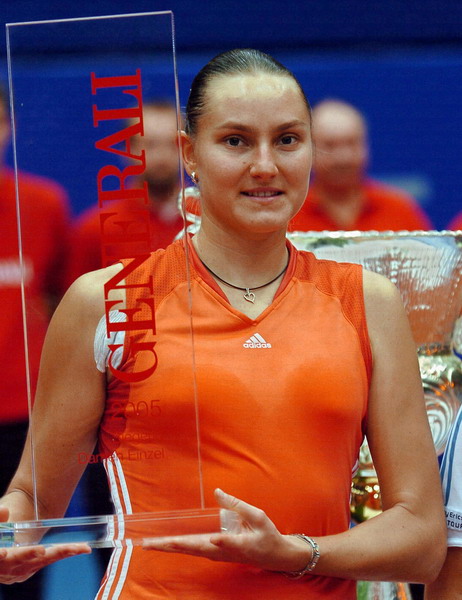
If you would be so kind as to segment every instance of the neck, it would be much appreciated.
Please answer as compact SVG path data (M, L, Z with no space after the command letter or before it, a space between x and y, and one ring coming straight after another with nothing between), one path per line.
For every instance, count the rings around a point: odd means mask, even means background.
M161 186L154 184L148 183L148 190L149 194L155 201L159 203L168 202L178 194L180 188L169 186Z
M285 232L270 235L257 240L250 240L246 238L236 237L231 238L226 235L211 235L202 227L192 240L200 259L215 273L220 277L236 286L253 288L265 284L279 274L287 264L287 254Z
M316 191L319 198L319 202L323 209L331 218L334 222L340 226L349 226L356 220L360 213L364 202L363 193L360 185L345 187L317 184Z
M178 208L177 204L178 200L179 187L154 185L147 182L149 201L149 206L151 211L159 215L166 220L176 217L178 213Z

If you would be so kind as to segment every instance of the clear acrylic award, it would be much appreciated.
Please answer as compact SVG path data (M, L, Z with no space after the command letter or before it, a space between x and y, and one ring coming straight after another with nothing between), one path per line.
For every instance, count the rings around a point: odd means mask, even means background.
M29 451L33 460L29 487L33 492L35 517L32 521L0 524L0 546L86 542L95 547L117 547L141 544L143 539L161 536L193 534L227 530L237 525L230 513L205 504L201 467L200 417L194 371L194 351L186 237L179 241L171 274L161 276L151 264L151 202L149 186L143 175L148 166L143 107L154 98L172 101L181 122L174 45L173 13L166 11L139 14L13 24L7 25L8 61L17 192L17 202L30 420ZM103 309L94 342L109 374L107 402L98 430L98 445L93 452L76 447L71 468L83 470L94 462L104 464L114 501L114 514L67 517L60 514L44 514L40 498L47 461L66 471L68 464L60 464L60 447L43 452L41 422L34 414L35 375L31 370L41 346L34 338L34 320L47 318L45 308L37 306L35 291L30 284L30 255L34 247L34 234L44 225L35 220L26 198L22 174L33 157L46 153L47 163L63 165L71 181L78 180L88 197L77 199L92 210L99 225L99 252L102 268L123 260L122 269L101 284L100 296ZM176 278L183 278L175 293L180 316L173 319L162 308L167 286ZM149 53L137 46L137 22L149 20ZM47 51L67 40L59 60L51 63ZM63 427L78 426L70 409ZM57 91L67 100L58 107L52 100ZM178 155L179 190L183 188L181 163ZM37 120L48 123L45 138ZM168 359L173 356L178 364L174 370ZM81 401L79 389L74 390L76 403ZM56 269L66 269L66 256Z

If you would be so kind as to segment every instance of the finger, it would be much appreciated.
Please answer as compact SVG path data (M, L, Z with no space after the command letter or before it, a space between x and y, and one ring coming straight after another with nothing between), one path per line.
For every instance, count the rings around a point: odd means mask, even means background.
M229 538L229 534L212 534L207 533L201 534L152 538L144 538L142 546L144 550L157 550L161 552L174 552L182 554L190 554L203 556L211 553L216 554L216 547L221 545L219 540Z
M92 550L90 546L85 543L75 543L77 544L58 545L46 548L46 556L47 560L55 562L56 560L60 560L64 558L85 554L90 554Z
M33 568L40 568L58 560L81 554L85 554L91 552L91 548L86 544L71 544L48 547L40 546L19 547L8 549L4 554L0 556L0 561L6 564L11 564L13 569L15 565Z
M192 535L162 537L147 539L143 540L143 549L156 550L166 552L195 553L193 554L206 552L211 549L210 538L210 534L190 534Z
M9 510L8 508L4 506L0 506L0 522L7 522L9 517Z
M85 548L81 547L62 547L60 548L55 547L51 548L47 548L45 554L33 561L33 565L39 569L43 568L62 560L76 556L91 553L91 549L89 547Z
M259 526L263 526L267 520L265 513L260 509L224 492L224 491L218 488L215 491L215 497L219 505L223 508L237 512L243 521L249 525Z
M91 551L90 547L86 544L71 544L44 548L44 546L19 547L8 549L6 555L2 557L1 566L0 582L5 584L18 583L26 580L39 570L59 560Z
M7 549L3 556L2 555L3 560L18 561L28 561L45 556L45 548L42 546L27 546L25 547L16 547Z
M175 538L171 537L162 539L143 540L143 549L160 551L170 553L176 553L194 556L198 556L215 561L226 560L232 560L233 556L229 558L223 554L222 550L217 546L211 543L210 538L210 534L196 534L198 535L183 536Z

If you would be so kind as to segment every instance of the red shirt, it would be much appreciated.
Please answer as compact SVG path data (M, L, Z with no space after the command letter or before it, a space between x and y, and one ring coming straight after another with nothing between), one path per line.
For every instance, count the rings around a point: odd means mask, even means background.
M430 221L423 211L412 198L401 191L384 185L368 179L363 185L364 203L362 209L357 219L347 227L340 227L323 209L315 181L311 184L309 193L305 202L300 211L289 224L289 231L318 231L355 230L366 231L370 230L383 231L390 230L394 231L407 230L428 230L432 228Z
M55 183L39 177L21 173L19 177L19 190L24 271L27 327L31 387L33 392L37 378L42 344L52 307L63 292L64 267L67 255L69 227L67 198L63 189ZM0 313L0 362L3 372L0 400L0 422L28 420L28 415L22 305L21 298L21 269L19 259L15 185L13 170L6 168L0 171L0 229L1 233L0 256L0 300L2 309Z
M71 255L69 264L68 279L69 284L84 273L99 269L103 266L101 252L101 212L100 207L93 207L81 215L74 226L72 241ZM150 251L166 247L172 242L183 227L183 219L179 213L175 213L168 219L160 215L158 211L149 210ZM110 205L110 211L117 215L117 220L131 222L137 210L142 211L146 210L146 205L133 206L133 200L129 201L125 200L115 201ZM114 261L120 258L127 258L124 256L117 256ZM104 227L108 230L107 221Z

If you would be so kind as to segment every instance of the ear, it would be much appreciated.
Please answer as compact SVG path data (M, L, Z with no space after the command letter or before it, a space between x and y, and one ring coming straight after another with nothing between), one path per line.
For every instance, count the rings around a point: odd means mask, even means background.
M189 175L196 170L196 163L194 151L194 143L190 136L183 131L181 131L180 136L181 153L185 169Z

